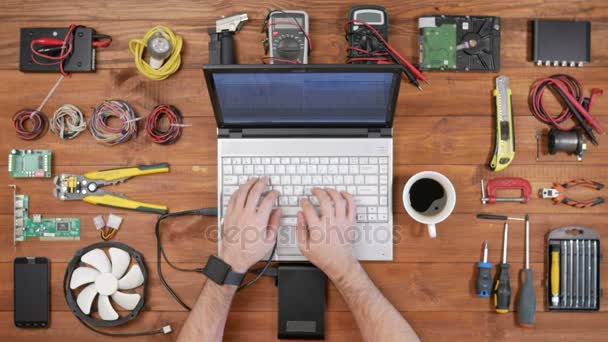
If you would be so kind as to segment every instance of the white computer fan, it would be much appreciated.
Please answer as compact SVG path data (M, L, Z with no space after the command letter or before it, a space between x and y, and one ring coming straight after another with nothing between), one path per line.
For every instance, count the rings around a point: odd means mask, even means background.
M115 243L104 243L92 245L80 251L82 254L77 253L68 268L69 288L65 291L81 289L78 293L75 301L82 314L87 315L87 321L91 322L90 316L95 299L97 298L96 306L99 317L104 321L113 321L122 320L111 302L117 304L120 309L129 310L140 309L143 304L142 295L133 291L144 284L146 275L143 262L139 254L126 245ZM136 256L137 262L131 266L132 256ZM106 253L102 247L109 247ZM130 313L129 318L133 318L134 314ZM71 293L72 304L74 293ZM101 324L105 326L114 324Z

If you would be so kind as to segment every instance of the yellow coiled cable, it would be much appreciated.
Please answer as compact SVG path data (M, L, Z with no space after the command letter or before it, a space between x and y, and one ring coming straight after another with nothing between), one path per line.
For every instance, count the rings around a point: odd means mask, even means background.
M129 42L129 48L134 58L134 62L140 73L153 80L163 80L169 77L179 69L181 62L181 51L183 42L181 36L175 34L172 30L165 26L158 25L147 32L143 38L144 39L131 39ZM167 58L159 69L152 68L143 58L143 54L148 40L157 32L161 32L170 42L173 49L171 55Z

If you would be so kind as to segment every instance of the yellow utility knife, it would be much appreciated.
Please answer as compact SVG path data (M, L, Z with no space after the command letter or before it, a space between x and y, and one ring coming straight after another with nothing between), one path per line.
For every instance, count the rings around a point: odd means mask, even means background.
M512 109L512 93L509 84L509 78L505 76L498 76L496 79L496 89L494 89L493 94L496 99L496 113L497 117L496 122L496 139L494 153L489 167L496 172L504 170L513 161L515 154L515 144L514 127Z

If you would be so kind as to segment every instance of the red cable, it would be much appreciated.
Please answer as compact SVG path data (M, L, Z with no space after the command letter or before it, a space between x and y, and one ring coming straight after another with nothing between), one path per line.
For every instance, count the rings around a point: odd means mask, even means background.
M584 90L582 84L576 79L572 77L563 75L558 75L539 80L534 86L531 92L531 104L533 114L542 122L549 124L562 131L566 131L572 129L563 127L561 123L569 119L574 115L566 105L559 115L554 116L550 115L544 108L544 95L545 91L549 85L557 89L564 94L566 100L572 104L586 121L600 134L604 134L604 131L597 120L591 116L590 112L592 104L596 96L604 92L600 89L592 89L589 103L588 110L584 108L583 104L584 100ZM580 94L577 94L577 90L575 84L579 87ZM576 82L574 85L571 81Z
M346 20L344 27L344 32L349 33L348 26L353 23L364 26L372 31L377 37L385 46L388 50L392 52L397 58L403 64L419 79L423 81L427 81L426 77L413 65L402 56L397 50L393 48L375 28L367 23L359 20L354 19L352 20Z
M43 38L32 40L30 44L30 49L32 54L32 60L36 63L42 65L48 65L59 64L60 71L62 75L67 76L67 74L64 70L64 66L63 65L65 61L73 51L73 41L74 35L73 35L76 25L72 24L68 29L64 38L62 42L61 49L61 54L58 56L54 56L38 52L35 48L35 45L40 44L44 46L56 46L57 41L53 38ZM56 61L56 62L47 63L36 60L37 59L33 57L36 56L49 60Z
M19 138L23 140L35 140L39 138L46 132L47 124L47 120L45 114L39 111L35 110L21 110L13 115L13 122L16 133ZM32 121L33 126L32 129L27 129L25 125L27 121Z
M145 127L146 136L153 142L157 144L166 145L174 143L181 135L182 116L180 111L174 106L165 104L162 104L155 107L148 117L146 118ZM161 131L159 122L162 117L166 117L169 122L169 128Z

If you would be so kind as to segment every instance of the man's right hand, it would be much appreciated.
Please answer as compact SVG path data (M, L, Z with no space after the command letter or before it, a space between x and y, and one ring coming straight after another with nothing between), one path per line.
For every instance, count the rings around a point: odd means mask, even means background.
M355 232L355 205L353 197L346 192L338 192L333 189L325 189L313 188L312 193L317 199L320 205L320 216L317 212L310 201L304 198L301 202L302 209L297 216L297 233L298 245L303 255L323 271L331 278L338 277L348 270L357 261L353 253L352 239Z

